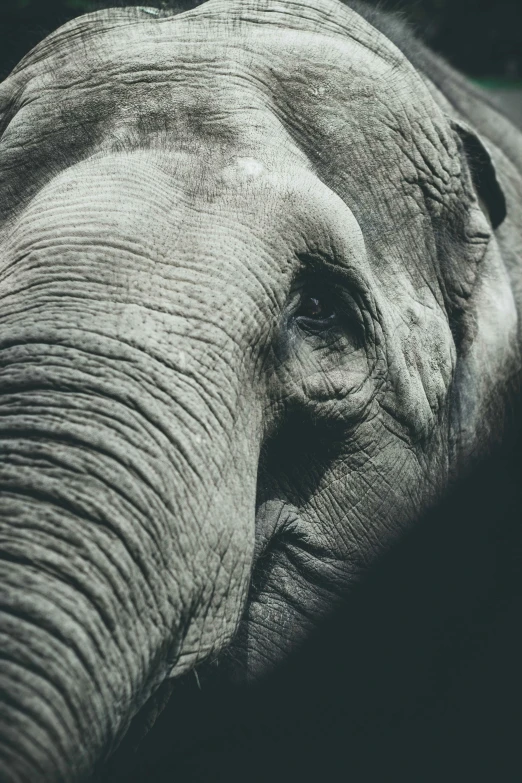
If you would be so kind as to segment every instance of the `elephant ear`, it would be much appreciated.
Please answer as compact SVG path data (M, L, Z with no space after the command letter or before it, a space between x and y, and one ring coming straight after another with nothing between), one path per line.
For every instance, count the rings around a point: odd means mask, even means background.
M450 119L451 126L455 134L461 160L459 185L448 202L448 210L439 215L435 225L437 238L441 288L445 301L449 322L458 350L465 352L473 340L476 327L472 296L480 276L480 270L494 230L500 226L506 216L506 199L499 183L491 156L486 147L473 130L462 122Z
M497 229L505 219L507 212L505 195L498 181L494 163L487 148L477 134L467 125L458 121L453 121L453 126L461 140L470 170L474 187L481 203L487 211L493 229Z

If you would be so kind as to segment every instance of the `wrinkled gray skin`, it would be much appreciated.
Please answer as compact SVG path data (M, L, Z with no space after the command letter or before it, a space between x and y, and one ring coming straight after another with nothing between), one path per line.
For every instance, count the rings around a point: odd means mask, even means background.
M278 664L401 534L499 439L510 383L520 369L520 264L522 257L522 146L520 134L432 55L419 48L417 66L358 13L333 0L211 0L193 11L175 15L137 9L107 10L73 20L41 43L0 87L0 270L0 522L1 570L0 593L0 779L6 783L80 781L118 744L134 716L166 678L177 677L234 643L239 677L257 678ZM311 314L310 298L320 299L324 319Z

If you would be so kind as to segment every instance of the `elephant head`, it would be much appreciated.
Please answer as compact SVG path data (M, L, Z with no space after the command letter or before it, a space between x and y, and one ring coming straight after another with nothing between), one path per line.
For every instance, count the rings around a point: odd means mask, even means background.
M180 15L149 8L110 9L81 17L49 36L26 57L0 87L0 450L0 694L0 778L8 783L80 780L117 745L133 717L161 684L234 645L240 677L257 678L281 661L380 556L495 440L505 405L507 380L519 367L517 308L499 237L513 231L489 154L477 136L447 111L403 54L356 12L333 1L211 0Z

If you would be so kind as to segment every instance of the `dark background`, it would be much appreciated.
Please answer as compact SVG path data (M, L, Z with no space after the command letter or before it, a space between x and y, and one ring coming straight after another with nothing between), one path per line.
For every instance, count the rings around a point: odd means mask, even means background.
M200 667L197 681L192 672L176 682L170 701L151 733L135 748L141 722L131 730L112 760L91 783L321 783L518 783L522 780L522 533L522 442L519 421L511 429L513 439L494 455L389 551L376 569L354 589L345 605L323 623L302 650L256 687L245 690L213 681L212 665Z
M522 82L522 0L389 0L385 3L369 0L373 4L389 9L400 9L432 47L444 55L457 67L475 78L513 83ZM93 4L90 0L0 0L0 77L5 77L23 55L48 33L71 18L92 8Z

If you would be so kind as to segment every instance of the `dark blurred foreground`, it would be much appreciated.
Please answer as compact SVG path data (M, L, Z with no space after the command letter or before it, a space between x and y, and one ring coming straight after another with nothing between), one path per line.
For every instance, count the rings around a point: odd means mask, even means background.
M136 754L132 748L136 732L132 732L97 783L246 783L395 783L518 783L522 776L522 441L519 436L516 443L491 459L389 553L301 653L251 692L213 686L216 667L199 670L198 680L192 673L176 684L169 705Z

